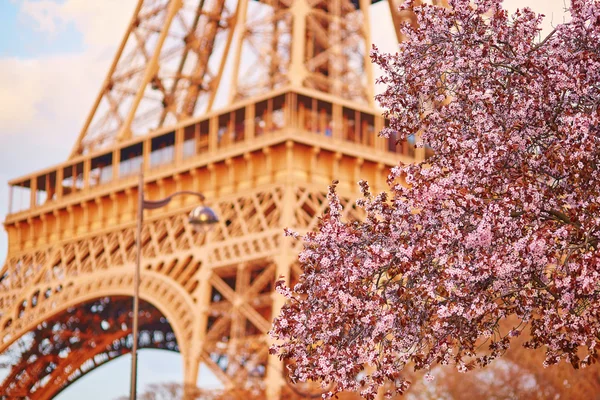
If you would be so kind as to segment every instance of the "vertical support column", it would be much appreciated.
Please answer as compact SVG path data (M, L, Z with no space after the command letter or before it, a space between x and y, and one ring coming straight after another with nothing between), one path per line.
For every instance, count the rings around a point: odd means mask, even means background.
M290 10L292 15L293 23L292 21L291 60L289 72L290 85L297 87L302 87L304 80L308 73L306 68L305 61L306 33L306 18L310 10L310 7L307 0L295 0Z
M364 70L366 77L366 91L368 104L374 107L374 81L373 68L370 57L371 40L370 29L371 31L369 10L371 2L370 0L359 0L359 4L363 17L362 34L364 41Z
M144 171L150 169L151 165L150 163L150 159L152 143L151 139L147 139L143 141L142 142L142 164L139 168Z
M307 122L306 113L306 108L304 102L300 102L298 107L297 118L297 126L300 130L305 131L307 128L306 120Z
M164 198L168 195L166 195L165 184L165 178L163 177L159 177L161 178L156 179L155 183L158 190L158 197L160 198ZM170 203L163 208L167 209L171 208L169 207Z
M77 180L78 174L77 170L78 164L79 163L76 163L72 165L70 169L71 169L72 189L72 193L77 193L83 188L79 188L77 184L78 182L78 178Z
M330 181L336 180L340 181L340 167L341 161L343 158L343 154L340 152L336 152L334 156L333 166L332 171L332 176L330 177Z
M59 209L54 209L53 214L55 221L54 228L55 232L56 240L61 240L63 236L62 233L61 227L62 223L61 217L61 213Z
M42 213L40 216L41 226L42 224L42 229L41 231L42 233L40 237L38 237L36 245L40 245L48 242L47 215L46 213Z
M180 173L176 173L173 175L173 179L175 183L175 192L179 192L183 190L182 187L182 177ZM193 197L191 196L179 196L177 200L178 201L172 201L172 202L174 206L173 208L182 207L185 205L186 201L186 197Z
M218 144L218 116L212 116L209 120L209 130L208 147L209 153L213 153L217 150Z
M37 177L33 176L35 177L30 178L30 209L35 208L37 205Z
M46 173L45 185L47 193L46 200L46 202L53 201L56 189L56 182L53 187L50 176L51 175L49 172L47 175Z
M125 189L125 198L123 202L124 204L126 201L126 205L125 209L117 210L119 213L120 222L129 221L135 221L135 199L133 189L129 187Z
M233 158L229 157L225 159L225 164L227 171L227 183L231 192L234 193L237 191L237 184L236 180L235 171L232 159Z
M343 128L342 124L343 118L342 113L343 115L342 107L340 104L332 103L332 114L333 128L332 126L333 132L333 137L337 139L343 139L343 134L342 136Z
M269 98L267 102L267 108L265 116L265 131L269 133L272 132L273 128L273 98Z
M36 230L34 224L34 218L32 217L28 217L27 220L28 230L28 234L27 243L30 248L34 246L35 246L35 239L36 235L35 234Z
M113 151L112 163L113 165L113 181L115 181L120 178L119 177L120 171L119 172L120 160L120 149L118 148L114 150Z
M289 92L285 94L284 109L284 126L286 127L295 126L294 115L295 106L294 102L293 93Z
M214 163L209 163L207 166L207 170L209 171L210 179L209 177L210 185L210 192L214 195L211 197L215 197L218 195L217 180L216 174L217 174L216 168Z
M63 195L63 184L62 186L64 174L64 169L63 167L59 167L56 174L56 197L57 201L61 200Z
M272 183L274 178L273 173L273 165L272 158L271 149L272 148L268 147L261 148L265 158L267 181L267 182Z
M90 182L91 162L91 158L90 158L83 160L83 178L84 182L83 185L83 189L88 189L90 186Z
M175 152L174 156L175 160L175 164L178 165L180 164L183 158L183 154L184 132L184 128L182 127L178 127L175 131L175 144L174 142Z
M252 104L247 105L245 109L245 130L244 137L247 142L251 141L255 136L255 103L250 103Z
M111 201L110 204L112 205L109 216L107 219L107 225L113 225L119 222L118 219L119 211L118 213L119 208L118 199L119 201L118 194L115 192L111 192L109 196Z
M98 229L104 227L104 205L103 198L101 197L95 197L94 201L96 205L96 216L95 221L94 221L96 225L93 227Z
M89 229L89 221L90 223L89 214L89 206L87 201L83 201L81 204L82 214L82 223L78 225L76 233L84 233L88 231Z
M209 259L206 254L207 250L205 246L201 251L204 253L201 260L202 264L197 274L197 278L199 283L192 295L197 305L195 311L193 339L189 342L189 350L183 353L184 369L184 386L185 390L184 395L184 400L192 400L189 390L192 386L196 388L201 359L208 329L208 317L210 313L211 293L210 277L211 273Z
M293 176L293 142L289 141L286 144L286 178L285 180L283 198L281 203L282 207L280 219L280 229L293 228L294 218L294 211L296 204L296 198L294 181ZM279 360L276 356L269 355L269 359L266 377L266 391L267 399L271 400L280 399L282 387L285 383L283 362ZM286 285L289 285L292 262L294 262L296 255L293 249L292 237L284 237L281 242L281 246L278 254L275 258L276 267L275 278L278 279L283 275ZM272 312L273 317L277 316L285 303L285 298L278 294L274 293ZM271 344L272 340L268 337L268 343Z
M184 355L183 359L184 367L183 365L184 373L184 387L183 400L197 400L197 380L199 371L200 361L200 355L195 349L191 349Z
M255 186L254 166L252 153L246 151L243 156L245 163L245 176L244 181L245 187L254 188Z
M237 139L235 136L235 127L236 119L235 121L236 116L236 112L235 111L231 111L229 115L229 119L227 123L227 129L226 136L227 144L233 144Z
M24 247L23 238L23 233L21 227L21 223L18 221L16 221L14 225L17 232L17 246L18 250L22 251Z
M72 205L68 205L66 208L68 220L68 226L66 231L67 231L69 236L74 236L74 230L75 232L74 223L75 220L74 215L74 210Z
M313 147L311 150L311 157L309 171L309 182L312 183L316 183L317 181L317 177L319 172L318 167L318 162L319 156L321 149L318 147Z

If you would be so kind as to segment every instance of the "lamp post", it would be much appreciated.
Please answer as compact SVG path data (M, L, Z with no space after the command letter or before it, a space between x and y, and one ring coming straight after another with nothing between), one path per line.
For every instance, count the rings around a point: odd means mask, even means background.
M136 257L134 281L133 320L133 339L132 350L131 375L130 400L136 400L137 392L137 360L138 338L139 298L140 273L141 255L141 240L143 220L143 211L146 209L150 210L160 208L166 206L175 197L182 195L190 195L197 196L203 204L205 198L202 193L191 191L179 191L161 200L152 201L144 199L143 186L144 182L143 165L140 169L138 188L137 230L136 235ZM188 221L193 226L195 231L206 230L218 222L218 218L215 212L211 208L201 205L192 210L189 215Z

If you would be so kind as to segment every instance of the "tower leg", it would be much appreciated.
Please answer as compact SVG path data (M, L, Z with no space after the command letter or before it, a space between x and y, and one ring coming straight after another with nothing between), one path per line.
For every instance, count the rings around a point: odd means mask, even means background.
M197 399L198 390L197 383L200 361L200 357L197 351L191 351L192 354L184 355L184 389L183 400L193 400Z
M283 386L285 386L283 362L273 355L269 355L269 359L266 380L266 391L267 399L272 400L280 399ZM276 258L276 279L283 277L287 286L290 282L291 267L296 257L293 248L292 238L286 237L282 240L280 253ZM288 182L285 187L282 204L284 204L281 217L282 228L293 228L293 209L296 203L296 198L294 188L291 182ZM279 315L281 309L285 303L285 297L275 293L272 308L272 314L274 318ZM291 171L291 165L288 165L288 171Z

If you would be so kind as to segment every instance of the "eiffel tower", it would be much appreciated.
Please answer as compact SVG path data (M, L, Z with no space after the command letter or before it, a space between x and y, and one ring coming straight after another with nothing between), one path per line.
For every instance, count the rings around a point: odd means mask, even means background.
M179 197L162 209L147 211L141 239L142 255L139 347L163 349L182 353L185 384L195 385L201 363L208 367L226 388L250 389L269 399L302 397L285 379L285 365L267 353L270 340L266 334L284 299L273 292L277 276L293 283L301 272L295 260L302 243L283 236L284 227L303 232L314 229L327 206L325 191L333 179L338 180L347 218L360 218L352 200L359 196L356 181L366 178L377 192L385 189L386 170L401 159L407 162L426 158L425 149L375 136L387 123L374 105L374 78L368 52L370 45L369 9L374 0L139 0L122 42L68 160L10 181L11 206L4 223L9 239L8 255L0 275L0 353L11 357L10 371L0 387L2 398L50 399L97 367L132 351L131 304L134 283L137 174L144 168L144 192L147 199L158 199L180 190L201 191L221 219L210 233L196 234L187 222L187 214L196 204L196 198ZM411 16L398 11L399 1L390 0L389 9L396 29ZM219 95L226 106L215 108Z

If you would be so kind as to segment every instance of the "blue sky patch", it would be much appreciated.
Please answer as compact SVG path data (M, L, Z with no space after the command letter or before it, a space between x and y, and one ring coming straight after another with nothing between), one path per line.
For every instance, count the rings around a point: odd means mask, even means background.
M18 3L9 1L1 1L0 6L0 57L37 58L41 56L67 54L81 52L84 48L82 35L77 29L73 22L65 23L57 20L57 28L55 32L43 32L37 29L37 22L32 18L20 12Z

